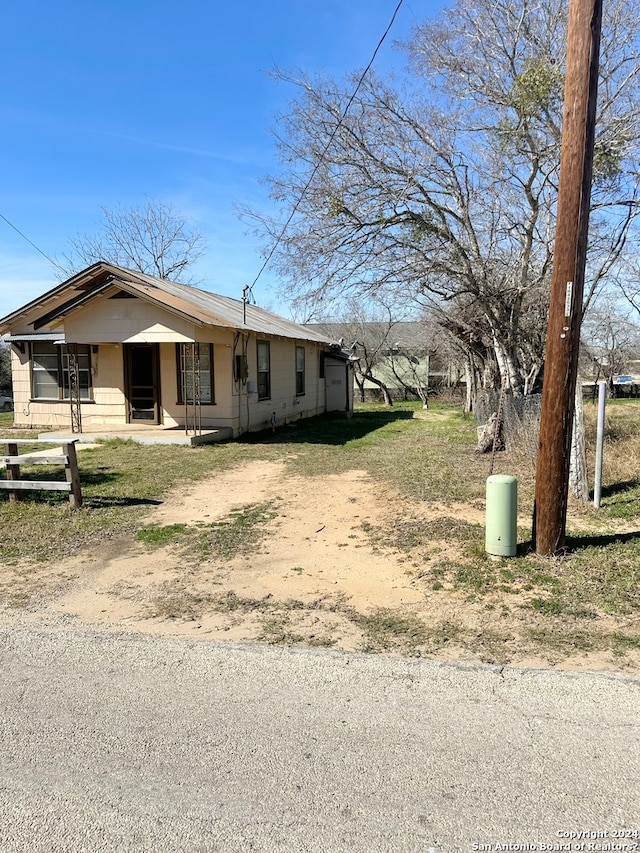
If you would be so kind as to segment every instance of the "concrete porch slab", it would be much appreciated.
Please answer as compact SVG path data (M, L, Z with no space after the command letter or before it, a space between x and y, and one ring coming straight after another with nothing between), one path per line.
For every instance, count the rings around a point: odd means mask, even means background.
M136 424L129 424L121 427L93 426L84 428L82 433L73 433L69 431L56 431L37 434L39 439L50 441L77 441L81 443L101 441L112 439L130 440L143 444L168 444L193 446L230 440L233 436L232 429L228 427L208 429L203 429L200 434L185 434L184 428L179 427L169 428L141 426Z

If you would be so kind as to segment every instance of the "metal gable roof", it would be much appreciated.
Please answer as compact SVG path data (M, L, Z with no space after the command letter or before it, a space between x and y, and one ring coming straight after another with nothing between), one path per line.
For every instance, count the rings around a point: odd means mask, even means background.
M240 330L244 329L258 333L291 338L317 341L323 343L332 343L331 338L322 332L300 325L252 304L243 305L243 301L176 283L141 275L140 278L152 288L159 287L164 293L167 304L185 311L184 303L191 305L191 312L194 317L204 323L229 327Z
M116 286L121 283L127 291L176 313L188 316L197 323L248 331L260 334L330 344L333 340L320 330L298 324L251 304L243 305L242 301L119 267L105 262L98 262L0 321L0 331L9 331L17 319L40 328L71 311L76 307L104 290L106 281Z

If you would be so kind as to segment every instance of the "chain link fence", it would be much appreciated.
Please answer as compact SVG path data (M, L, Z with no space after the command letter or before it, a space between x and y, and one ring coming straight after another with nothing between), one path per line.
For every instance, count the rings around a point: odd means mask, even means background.
M479 426L487 423L492 415L501 411L501 434L504 446L508 450L518 450L525 453L535 463L537 455L539 429L542 397L538 394L515 398L511 395L505 394L500 404L500 392L491 392L483 391L477 395L475 410L475 417Z

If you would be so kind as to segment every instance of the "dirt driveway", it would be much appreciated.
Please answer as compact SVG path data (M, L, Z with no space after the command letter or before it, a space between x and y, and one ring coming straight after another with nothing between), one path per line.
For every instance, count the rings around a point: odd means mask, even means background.
M499 597L472 601L467 594L451 589L437 589L425 579L425 567L454 547L445 541L431 542L429 550L418 553L391 548L371 533L405 512L428 521L438 517L483 523L482 506L421 504L413 506L360 471L315 478L292 476L283 463L255 461L173 492L148 516L147 525L175 531L175 539L157 548L124 536L56 565L28 564L0 567L0 591L8 595L8 605L0 614L3 623L85 626L102 630L131 631L161 636L204 638L242 642L251 640L330 647L347 651L366 650L531 666L640 671L640 655L631 651L622 661L609 652L571 653L549 647L537 648L530 639L536 615ZM252 540L250 529L238 539L230 557L222 558L185 542L183 532L212 530L250 507L261 507L260 536Z

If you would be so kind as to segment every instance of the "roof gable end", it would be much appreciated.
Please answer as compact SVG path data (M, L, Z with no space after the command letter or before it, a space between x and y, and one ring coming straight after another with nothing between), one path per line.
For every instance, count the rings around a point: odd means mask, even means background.
M93 299L108 292L110 287L117 287L122 296L116 298L127 298L125 294L151 302L198 325L220 326L267 336L283 337L326 344L333 342L322 330L305 327L256 306L228 297L169 281L100 261L75 275L0 321L0 332L9 331L18 323L40 329L59 322L65 316L85 305Z

